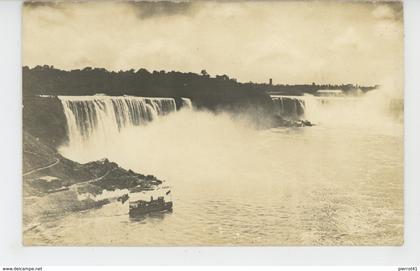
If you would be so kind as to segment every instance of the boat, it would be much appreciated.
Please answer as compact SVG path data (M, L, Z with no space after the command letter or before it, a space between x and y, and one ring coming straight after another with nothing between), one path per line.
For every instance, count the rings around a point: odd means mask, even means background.
M161 212L172 211L173 205L172 201L171 200L167 201L164 196L159 196L155 199L152 195L149 200L142 199L138 199L131 197L130 196L129 205L129 215L130 217L134 217L143 215L154 212ZM167 196L170 192L170 189L166 194Z

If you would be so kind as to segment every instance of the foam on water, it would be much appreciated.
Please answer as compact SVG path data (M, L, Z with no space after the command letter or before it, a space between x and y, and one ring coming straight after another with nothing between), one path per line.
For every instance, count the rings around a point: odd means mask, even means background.
M318 120L319 126L300 128L281 128L262 131L254 130L250 124L232 117L228 114L216 114L191 110L182 110L156 118L147 125L130 125L108 134L106 144L99 144L94 134L83 140L83 146L71 144L61 150L64 155L77 161L84 162L106 157L125 168L156 176L172 187L174 210L172 214L148 217L139 222L130 221L126 213L117 211L119 204L107 205L100 209L64 216L50 223L45 223L36 229L50 240L39 240L39 243L74 244L181 244L185 245L204 244L286 244L290 245L343 244L401 244L403 236L403 153L402 124L386 114L386 100L381 100L374 93L364 98L350 98L346 100L324 99L328 104L315 97L303 97L305 104L305 118ZM108 124L118 127L111 114ZM36 239L38 235L27 232L26 237Z

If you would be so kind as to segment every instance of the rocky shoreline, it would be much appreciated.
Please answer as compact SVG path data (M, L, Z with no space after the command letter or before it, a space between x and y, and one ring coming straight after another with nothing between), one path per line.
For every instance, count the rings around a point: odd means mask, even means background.
M40 139L33 136L24 129L23 134L23 201L24 205L23 212L24 225L31 225L49 217L71 212L77 212L101 207L112 202L118 201L123 195L127 195L132 189L139 191L154 190L164 182L152 175L146 175L122 168L117 164L106 159L81 164L63 157L52 147L47 145Z
M297 120L291 119L287 119L282 117L278 115L276 115L275 117L274 115L275 127L307 127L314 126L314 124L307 120L295 119Z
M59 99L53 96L25 96L23 102L23 172L24 220L29 221L36 217L49 216L66 212L71 212L87 210L93 208L97 208L121 198L135 188L136 192L155 189L164 182L151 175L146 175L122 168L117 164L105 158L100 160L81 164L61 156L57 151L58 147L67 143L68 139L66 121L62 105ZM267 129L281 127L300 127L313 126L311 122L300 119L299 115L287 117L273 112L268 116L260 112L248 112L248 115L257 116L253 120L260 129Z

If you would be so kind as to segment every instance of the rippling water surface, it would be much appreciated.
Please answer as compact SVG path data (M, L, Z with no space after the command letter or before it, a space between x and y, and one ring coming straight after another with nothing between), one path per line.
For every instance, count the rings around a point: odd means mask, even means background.
M181 113L167 117L164 121L124 134L115 146L94 151L87 147L85 152L68 152L70 158L82 157L88 160L107 156L124 167L154 174L172 186L174 206L174 212L150 215L136 221L128 219L128 206L116 203L88 211L47 218L37 227L25 233L25 238L31 239L35 244L92 245L326 245L397 245L403 243L403 155L402 124L393 124L385 129L355 128L351 126L322 125L297 129L285 128L260 131L226 125L231 121L210 118L206 120L196 116L205 113Z

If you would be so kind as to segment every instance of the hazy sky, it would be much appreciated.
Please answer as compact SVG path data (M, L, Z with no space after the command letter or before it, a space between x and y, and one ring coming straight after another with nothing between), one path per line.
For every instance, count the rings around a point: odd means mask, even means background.
M403 61L403 23L401 3L376 4L363 2L346 3L337 1L253 2L246 2L136 3L101 2L54 4L25 4L23 11L23 64L31 66L47 64L64 69L82 68L87 66L102 67L113 70L146 68L150 70L170 70L199 72L205 68L210 75L225 74L243 81L266 82L271 76L275 83L343 83L376 84L384 81L402 83Z

